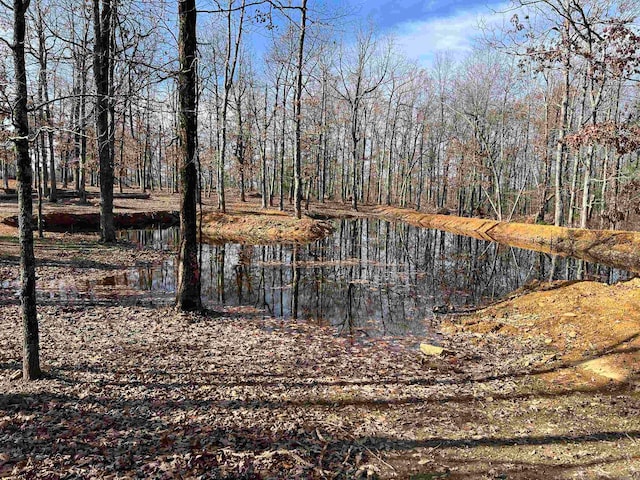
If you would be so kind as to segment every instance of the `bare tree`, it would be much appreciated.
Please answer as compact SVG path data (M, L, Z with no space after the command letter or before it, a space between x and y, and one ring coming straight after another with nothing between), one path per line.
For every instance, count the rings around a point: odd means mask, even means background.
M358 186L358 166L359 146L361 138L360 123L363 103L368 96L376 90L387 80L391 64L391 43L387 42L383 44L375 37L374 30L370 28L359 32L355 44L349 48L343 48L338 57L338 66L339 84L336 88L339 95L348 103L350 111L350 137L351 141L350 150L352 166L351 181L352 208L357 211L359 190Z
M25 39L26 23L25 16L29 6L30 0L13 0L13 42L9 45L13 52L15 84L15 102L13 108L13 122L14 130L12 140L15 146L17 170L19 218L20 262L20 273L21 279L20 296L23 327L23 380L32 380L41 377L39 357L39 330L36 310L35 267L35 259L33 241L32 190L33 174L29 150L29 128L27 98L27 76L25 60Z
M303 76L303 68L304 50L307 19L307 0L303 0L300 9L301 15L300 30L297 57L296 74L296 83L294 93L294 113L295 135L294 166L294 206L295 216L300 220L302 213L301 209L302 191L302 184L301 159L302 155L301 140L302 110L301 111L302 98Z
M114 162L111 130L112 102L110 95L112 87L113 61L113 48L112 32L113 12L111 0L93 0L94 34L94 49L93 56L95 85L96 89L95 112L97 141L100 170L100 216L101 238L102 242L114 242L116 238L113 213Z
M197 194L198 182L197 159L197 94L196 90L197 76L197 16L195 0L178 0L179 34L178 42L180 71L178 77L179 101L180 105L178 130L181 154L180 179L182 185L180 224L181 236L178 260L178 278L176 300L176 306L179 310L192 311L201 309L201 285L197 238Z
M218 207L223 213L226 212L225 189L225 182L224 178L226 158L227 132L228 110L230 102L230 95L234 82L239 55L244 25L245 11L245 6L246 0L242 0L241 6L239 7L240 13L239 21L234 35L233 28L233 24L234 0L229 0L226 21L227 34L226 41L226 48L224 61L223 95L221 108L220 129L219 133L220 137L220 141L218 167Z

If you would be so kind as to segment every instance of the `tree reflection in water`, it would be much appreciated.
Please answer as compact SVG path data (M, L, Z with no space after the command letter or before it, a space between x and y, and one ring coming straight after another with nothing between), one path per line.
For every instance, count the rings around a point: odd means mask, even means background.
M276 317L308 320L323 325L331 325L348 334L386 335L423 334L432 317L433 308L439 306L458 308L482 305L497 300L533 280L568 279L593 279L611 283L629 278L632 274L612 268L520 249L436 230L417 228L406 224L367 219L339 221L335 235L307 245L201 245L203 301L214 304L255 306ZM137 274L126 275L126 283L136 288L171 292L175 285L173 261ZM123 232L127 238L142 245L164 249L173 248L177 243L177 229Z

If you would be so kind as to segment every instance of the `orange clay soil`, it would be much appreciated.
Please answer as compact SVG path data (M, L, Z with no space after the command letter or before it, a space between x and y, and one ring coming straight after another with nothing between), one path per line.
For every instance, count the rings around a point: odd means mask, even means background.
M583 384L588 388L610 384L633 383L640 372L640 278L611 286L595 282L564 282L529 286L507 300L468 316L450 318L445 325L445 329L483 334L489 332L526 337L543 336L552 353L547 357L538 372L546 387L561 388ZM379 207L374 210L383 217L403 221L419 227L439 229L480 239L494 241L541 252L570 256L640 272L640 232L588 230L519 223L496 222L492 220L420 213L415 211L390 207Z
M278 243L306 243L323 238L331 234L334 229L331 223L306 217L297 219L287 213L276 210L263 210L257 209L253 211L246 207L241 210L224 214L217 212L205 214L202 223L203 234L208 241L217 243L232 242L247 244Z
M595 282L559 282L531 286L515 294L509 299L464 317L451 317L444 323L444 330L449 332L466 331L483 334L488 332L532 338L541 335L553 353L547 357L537 372L547 385L552 384L555 390L581 385L589 388L615 384L634 383L640 373L640 278L610 286Z
M403 221L416 226L443 230L480 239L498 242L521 248L565 256L572 256L592 262L605 264L640 273L640 233L628 231L590 230L521 223L501 222L485 219L460 217L448 215L426 214L411 210L391 207L380 207L375 209L376 213L384 217Z

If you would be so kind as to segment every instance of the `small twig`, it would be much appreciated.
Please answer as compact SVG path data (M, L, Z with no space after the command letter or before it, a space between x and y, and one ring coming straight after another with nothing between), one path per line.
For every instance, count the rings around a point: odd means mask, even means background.
M351 455L351 452L353 447L351 446L350 445L346 456L345 457L344 461L342 463L343 466L346 465L347 462Z
M363 444L361 440L356 439L356 437L351 434L338 425L334 424L330 424L332 425L340 430L354 441L360 446L362 447L370 454L383 464L395 472L395 468L386 462L378 455L365 445Z
M375 453L369 448L365 445L361 443L361 441L356 440L356 442L360 445L369 453L379 461L390 469L395 472L395 468L388 463L383 460L380 456Z
M318 463L317 466L321 471L322 469L322 463L324 459L324 456L326 452L328 445L326 442L322 449L318 459Z

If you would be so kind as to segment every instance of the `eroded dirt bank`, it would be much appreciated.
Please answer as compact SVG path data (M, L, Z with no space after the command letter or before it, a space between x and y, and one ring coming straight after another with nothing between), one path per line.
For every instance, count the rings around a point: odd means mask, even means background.
M250 210L246 208L238 211L231 211L226 214L215 212L204 215L202 222L203 233L208 241L219 243L227 242L249 244L280 243L308 243L325 237L333 232L334 228L330 222L306 217L298 219L286 213L275 210Z
M566 385L593 387L627 383L636 384L640 373L640 279L636 279L612 285L595 282L570 282L538 283L517 292L509 299L467 316L449 317L442 328L449 332L471 332L479 334L493 333L527 339L539 336L554 350L554 354L546 359L547 368L540 373L552 389Z
M100 214L95 212L87 213L55 212L51 212L43 215L43 222L44 230L56 232L93 231L99 230L100 226ZM150 226L158 226L167 227L179 225L179 212L175 211L156 211L146 212L120 213L114 213L114 224L117 229L142 228ZM2 219L2 223L11 227L18 228L18 216L10 216Z
M540 336L556 352L545 358L550 366L538 375L550 385L599 386L614 384L636 383L640 368L640 279L611 286L595 282L537 283L526 287L513 298L468 316L451 317L446 326L449 332L498 333L524 339ZM553 226L500 222L484 219L422 213L410 210L391 207L378 207L375 212L384 217L403 221L419 227L439 229L484 240L494 241L527 249L566 256L571 256L640 273L640 232L631 232L573 229Z
M460 217L449 215L425 214L412 210L389 207L379 207L374 209L381 217L403 221L416 226L443 230L484 240L499 242L521 248L565 256L571 256L591 262L604 264L640 273L640 233L628 231L589 230L520 223L502 222L486 219Z
M296 219L290 211L283 212L273 209L261 209L255 198L248 202L241 202L234 196L229 196L227 214L218 213L214 196L203 198L203 233L208 241L218 243L227 242L251 244L280 243L306 243L325 237L333 232L332 222L317 218L312 218L306 215L300 220ZM179 214L175 209L179 202L179 197L173 194L155 193L151 196L139 194L135 192L128 192L115 198L114 219L117 228L144 228L150 226L168 226L179 225ZM44 231L61 233L83 231L97 231L99 227L99 212L97 199L85 204L76 199L63 197L55 204L44 202ZM17 204L13 202L0 202L0 235L17 235Z
M85 225L85 229L92 230L99 224L99 200L94 197L97 192L95 188L91 186L89 201L84 203L75 198L68 198L65 194L66 190L60 190L60 198L57 203L43 202L43 212L45 219L49 218L49 228L53 228L51 236L59 236L59 233L74 231L74 225ZM167 217L177 211L179 204L179 196L169 194L155 194L150 197L142 195L134 190L130 190L114 199L114 213L117 218L122 218L126 223L128 219L132 219L121 228L127 228L137 220L166 214L165 221L174 222ZM11 218L16 216L18 212L17 201L0 201L0 236L17 236L17 222ZM37 207L38 202L34 201L34 226L36 221Z

